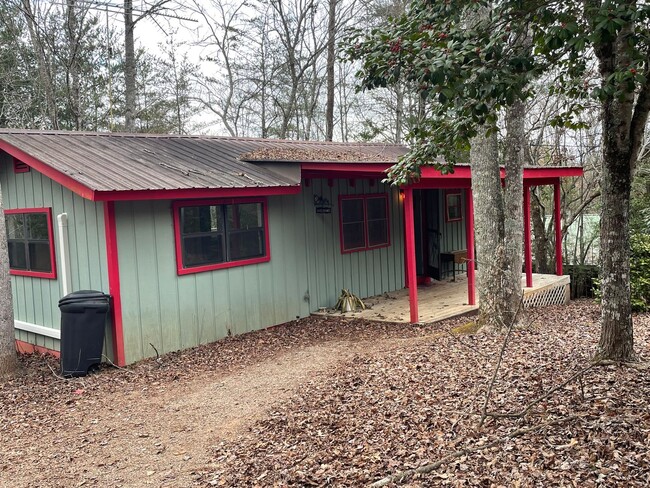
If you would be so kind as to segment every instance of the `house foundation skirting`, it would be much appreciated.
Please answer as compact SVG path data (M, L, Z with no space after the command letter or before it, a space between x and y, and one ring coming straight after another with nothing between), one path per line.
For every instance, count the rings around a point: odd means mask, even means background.
M524 308L529 308L542 307L554 305L563 305L568 303L570 299L570 276L563 276L558 281L549 284L540 288L536 288L524 291L524 295L523 302Z
M16 349L18 353L23 354L34 354L32 353L47 354L59 358L60 356L60 352L45 347L39 346L25 342L20 340L16 340Z

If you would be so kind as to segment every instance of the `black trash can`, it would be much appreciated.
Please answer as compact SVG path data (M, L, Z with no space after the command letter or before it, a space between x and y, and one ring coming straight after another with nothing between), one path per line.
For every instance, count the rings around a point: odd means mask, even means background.
M68 294L59 301L59 306L61 313L61 327L60 360L61 372L63 376L85 376L90 367L101 362L105 328L110 306L110 296L98 291L88 290L83 290Z

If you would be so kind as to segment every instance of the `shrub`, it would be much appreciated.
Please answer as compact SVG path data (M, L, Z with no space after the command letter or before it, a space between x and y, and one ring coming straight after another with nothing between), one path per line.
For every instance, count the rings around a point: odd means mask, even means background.
M643 312L650 311L650 234L637 233L631 235L630 241L631 249L630 271L631 293L631 302L632 310L636 312ZM600 280L594 280L594 295L599 302L601 298L600 284Z
M631 301L633 310L641 312L650 310L650 234L639 234L631 235Z

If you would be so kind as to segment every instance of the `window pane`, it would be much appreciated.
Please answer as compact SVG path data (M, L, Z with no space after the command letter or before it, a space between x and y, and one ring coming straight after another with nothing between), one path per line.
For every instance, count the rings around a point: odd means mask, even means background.
M358 199L345 199L341 200L341 217L343 223L359 222L363 222L364 218L363 199Z
M246 229L253 229L263 227L263 222L262 203L249 203L249 204L227 205L227 212L228 226L229 230Z
M254 230L239 231L228 234L229 256L230 261L260 257L265 256L264 233L263 229L252 229Z
M47 220L46 214L42 213L32 213L26 214L27 230L27 236L29 239L40 240L48 240L49 238Z
M388 235L387 220L376 220L368 222L368 245L371 247L388 244Z
M185 237L183 240L183 266L188 267L210 264L220 263L224 261L223 235L215 233L215 234L192 237Z
M361 248L365 248L364 226L362 221L361 223L345 223L342 225L343 233L343 250L349 250Z
M6 219L7 235L8 239L21 239L25 237L24 232L24 214L6 214Z
M224 227L221 206L198 206L196 207L181 207L181 226L183 234L187 234L207 232L223 232Z
M14 269L27 270L26 247L23 241L15 242L9 241L8 245L10 268Z
M382 219L386 219L387 215L387 198L383 197L371 197L367 199L367 216L368 220Z
M447 220L457 220L461 218L461 194L447 194Z
M30 271L51 272L50 247L48 242L29 242L28 246L29 250L29 257Z

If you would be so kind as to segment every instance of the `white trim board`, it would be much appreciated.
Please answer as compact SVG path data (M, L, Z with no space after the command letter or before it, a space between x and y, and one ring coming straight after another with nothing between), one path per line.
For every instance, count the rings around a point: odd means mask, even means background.
M42 326L21 321L15 320L14 323L15 328L23 331L30 332L44 336L54 338L60 340L61 336L61 332L60 330Z

